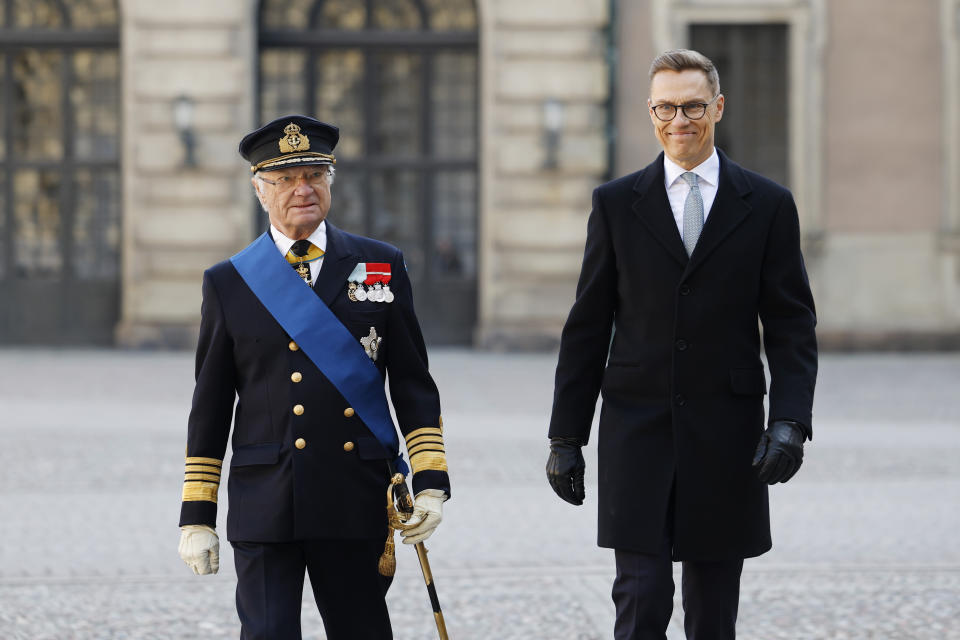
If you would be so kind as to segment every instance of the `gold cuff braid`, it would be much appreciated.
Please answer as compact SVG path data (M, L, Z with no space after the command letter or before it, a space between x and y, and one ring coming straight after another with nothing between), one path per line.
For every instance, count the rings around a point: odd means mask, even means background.
M445 455L445 450L442 431L442 427L424 427L411 432L405 436L411 466L413 473L430 470L448 471Z
M204 457L191 457L186 457L184 482L182 494L182 501L206 501L216 503L221 474L222 460Z

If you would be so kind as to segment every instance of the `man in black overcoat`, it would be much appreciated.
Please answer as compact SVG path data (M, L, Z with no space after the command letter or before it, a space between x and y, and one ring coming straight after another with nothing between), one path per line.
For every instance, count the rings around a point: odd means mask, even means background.
M673 606L672 562L682 562L686 638L699 640L734 639L742 561L771 549L767 485L787 481L801 465L803 441L812 437L811 415L817 364L814 305L801 253L798 214L789 190L734 163L714 147L714 129L725 111L717 72L710 60L695 51L677 50L661 54L651 66L649 113L663 153L644 169L596 188L576 298L562 333L549 435L552 447L546 470L552 487L566 501L581 505L584 499L582 446L588 441L598 393L602 395L598 442L599 546L615 549L617 572L612 593L617 613L614 636L619 640L664 639ZM768 390L761 354L761 323L763 344L770 376L766 430L763 399Z
M398 455L398 439L387 408L384 385L387 372L396 419L409 453L415 504L413 528L403 532L405 543L421 542L436 529L449 488L438 393L430 372L403 257L396 247L339 230L325 219L330 208L338 128L306 116L290 115L271 122L243 138L239 152L251 165L253 187L270 220L269 230L238 255L204 272L202 315L196 360L196 385L188 424L185 477L182 496L180 556L198 574L215 573L218 567L217 496L228 437L232 443L228 489L227 535L233 547L238 582L236 602L244 639L300 639L300 616L304 576L307 571L329 640L384 639L393 637L385 597L392 573L387 555L386 490L393 471L406 465ZM361 378L367 385L365 394L354 393Z

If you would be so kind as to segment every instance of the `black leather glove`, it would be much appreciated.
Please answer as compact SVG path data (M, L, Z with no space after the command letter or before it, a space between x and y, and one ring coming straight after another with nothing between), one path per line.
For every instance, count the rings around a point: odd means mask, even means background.
M758 476L761 481L771 485L780 482L787 482L801 466L803 455L803 444L807 434L806 429L799 423L789 420L776 420L764 433L759 441L753 461L753 467L757 470Z
M582 443L574 438L555 437L550 439L550 453L546 466L547 477L551 487L560 498L573 505L582 505L585 497L584 480L585 462L581 451Z

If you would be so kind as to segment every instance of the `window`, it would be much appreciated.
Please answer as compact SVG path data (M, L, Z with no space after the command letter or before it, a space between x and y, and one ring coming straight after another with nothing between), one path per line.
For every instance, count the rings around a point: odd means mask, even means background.
M0 342L48 343L111 342L119 310L120 247L119 90L118 14L115 0L7 0L0 5L0 244Z
M716 128L716 145L734 161L783 185L790 187L788 160L788 100L787 91L789 84L787 57L788 45L788 26L783 24L694 24L690 26L690 46L711 59L719 70L721 90L729 108Z
M340 127L341 138L335 152L338 162L329 221L343 229L395 244L404 252L414 289L418 314L429 342L435 343L465 343L471 340L476 317L478 175L477 170L478 84L476 11L472 0L263 0L260 9L259 123L290 113L303 113ZM262 228L262 214L258 214L258 228Z

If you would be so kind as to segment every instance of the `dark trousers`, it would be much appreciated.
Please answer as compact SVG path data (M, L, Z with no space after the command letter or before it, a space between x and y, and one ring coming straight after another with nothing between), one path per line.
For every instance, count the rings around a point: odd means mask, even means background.
M384 540L316 540L285 543L256 543L232 542L238 581L236 595L237 608L242 627L240 640L301 640L300 616L305 570L309 575L317 606L322 617L328 640L390 640L393 636L384 596L392 580L379 575L377 564L384 545Z
M664 640L673 609L674 584L672 574L671 546L670 537L665 535L664 544L658 554L646 554L625 550L615 550L617 573L612 593L616 607L615 640ZM742 559L715 562L687 561L682 562L682 597L685 633L688 640L734 640L738 606L740 579L743 563Z

